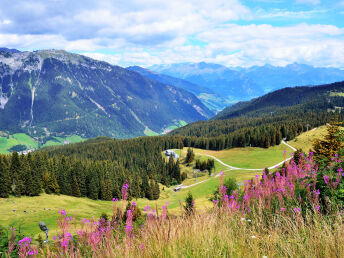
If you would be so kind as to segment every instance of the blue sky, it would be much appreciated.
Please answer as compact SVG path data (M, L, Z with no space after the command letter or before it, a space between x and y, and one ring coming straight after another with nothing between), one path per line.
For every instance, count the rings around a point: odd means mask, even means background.
M232 67L239 66L245 67L268 64L280 66L296 62L320 66L344 68L344 0L214 0L174 0L170 1L144 0L72 0L0 0L0 46L15 48L22 50L53 49L64 49L71 52L80 53L121 66L138 65L146 67L155 64L161 64L203 61L217 63Z

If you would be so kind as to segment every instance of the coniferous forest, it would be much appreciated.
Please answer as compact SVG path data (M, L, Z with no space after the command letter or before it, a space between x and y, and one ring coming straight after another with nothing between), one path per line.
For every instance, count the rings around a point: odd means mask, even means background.
M60 148L56 147L26 155L19 155L15 151L11 156L0 155L0 197L7 197L11 194L18 196L24 195L31 196L37 196L42 192L69 195L79 197L88 197L92 199L112 200L112 198L121 198L121 186L127 182L130 186L129 197L134 198L145 197L151 200L159 199L159 183L167 186L181 182L180 172L178 162L171 158L167 163L161 153L165 149L182 147L182 139L175 137L146 137L130 140L117 140L102 138Z

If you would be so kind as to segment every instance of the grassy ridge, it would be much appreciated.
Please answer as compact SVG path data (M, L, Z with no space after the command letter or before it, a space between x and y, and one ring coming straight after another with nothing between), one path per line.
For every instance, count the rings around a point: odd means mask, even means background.
M327 132L326 126L321 126L317 128L315 128L298 136L290 142L291 143L289 144L298 149L302 149L303 151L307 152L311 149L313 145L314 139L323 139Z

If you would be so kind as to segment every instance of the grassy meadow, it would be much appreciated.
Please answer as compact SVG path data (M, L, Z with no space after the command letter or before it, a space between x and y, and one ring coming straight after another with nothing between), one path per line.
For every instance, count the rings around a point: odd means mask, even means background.
M87 198L76 198L71 196L42 194L41 196L35 197L24 197L18 198L12 197L8 199L0 199L0 225L7 227L12 226L19 228L26 234L30 234L37 235L40 231L37 222L42 221L46 222L52 233L57 227L56 221L59 209L64 209L78 221L83 218L99 217L103 212L111 216L113 202L109 201L92 200ZM189 190L195 199L195 204L197 209L202 210L213 206L209 199L214 191L219 185L219 177L216 177L220 171L224 171L224 178L234 177L238 182L243 182L251 178L255 175L261 173L261 171L236 170L230 170L225 166L215 160L215 174L210 176L207 173L197 178L190 177L182 183L187 186L197 184L177 192L172 191L175 187L168 188L161 185L159 190L161 191L159 200L154 201L150 201L146 199L139 199L135 200L141 209L148 205L159 209L167 203L171 213L180 214L180 201L183 203ZM270 149L250 148L238 148L231 150L226 150L217 152L195 149L194 152L209 154L217 157L222 161L231 165L240 166L244 168L260 168L273 165L283 160L283 150L288 148L284 145L268 148ZM189 167L182 163L182 171L186 170L191 173L193 164ZM186 148L183 150L176 150L177 154L181 154L181 161L186 154ZM203 160L210 158L197 153L196 158Z
M80 142L84 140L81 136L74 135L67 137L57 137L53 136L48 139L45 143L41 145L34 139L28 135L23 133L18 133L16 134L10 135L6 137L0 137L0 153L3 154L9 154L9 149L17 145L24 145L29 149L35 149L52 146L57 145L63 145L65 141L67 141L71 143L75 143Z
M279 144L281 145L271 147L267 149L254 147L238 148L229 149L220 151L206 150L194 148L194 153L198 156L202 156L202 154L205 154L213 156L217 158L226 164L236 167L246 169L263 169L266 167L270 167L284 160L284 150L288 151L287 152L287 158L289 158L290 153L293 152L289 147L283 144ZM228 169L227 167L222 165L219 162L218 165L219 169ZM184 157L186 154L187 148L184 148L181 153ZM205 159L210 157L204 156ZM178 150L176 154L179 154Z
M38 143L33 139L29 136L23 133L16 133L18 134L14 134L7 137L0 137L0 153L4 154L8 154L9 153L8 149L12 148L13 146L20 145L26 145L28 149L33 149L31 148L37 149L38 147Z

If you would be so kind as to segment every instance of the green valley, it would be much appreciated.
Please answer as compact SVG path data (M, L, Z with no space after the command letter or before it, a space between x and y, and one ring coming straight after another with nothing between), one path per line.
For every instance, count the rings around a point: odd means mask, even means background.
M37 149L50 146L61 145L80 142L84 140L81 136L75 135L64 137L58 137L52 136L37 140L24 133L16 133L18 134L8 135L0 137L0 154L7 154L14 150L18 151L27 150L33 149ZM16 147L23 147L20 150L16 149Z

